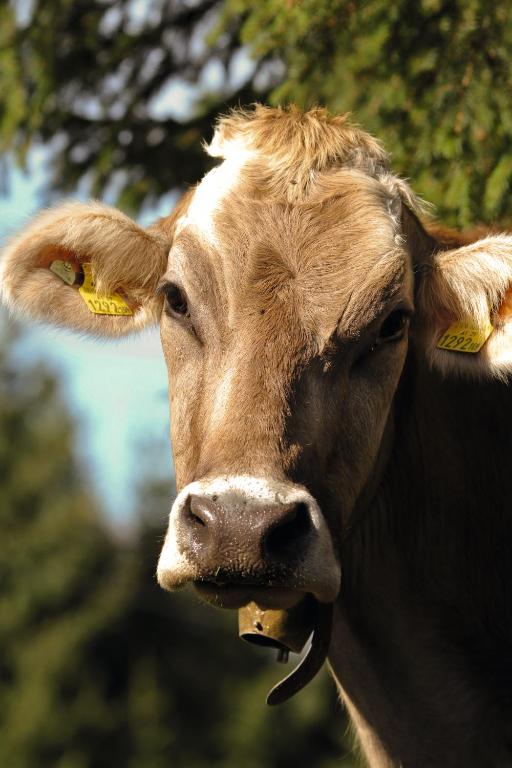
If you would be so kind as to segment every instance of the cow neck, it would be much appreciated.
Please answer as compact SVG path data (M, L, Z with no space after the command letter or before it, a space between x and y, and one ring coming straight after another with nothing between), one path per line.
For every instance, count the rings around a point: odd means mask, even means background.
M505 721L509 714L510 649L512 645L511 580L512 528L511 519L512 474L507 469L512 446L508 389L503 383L445 379L427 368L411 352L404 386L395 411L395 440L382 482L353 535L342 547L342 587L335 611L330 663L347 699L368 728L380 736L394 764L427 765L423 732L430 733L429 746L450 744L461 765L486 764L470 734L477 734L483 723L489 723L490 743L504 743ZM430 755L428 765L447 765L445 754Z

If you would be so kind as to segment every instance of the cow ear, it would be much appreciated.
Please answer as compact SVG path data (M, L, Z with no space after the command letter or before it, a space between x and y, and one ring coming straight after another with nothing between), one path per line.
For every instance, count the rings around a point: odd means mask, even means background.
M0 264L0 296L16 313L61 326L100 336L119 336L139 329L158 320L162 300L155 296L156 285L165 270L170 243L165 231L154 228L145 230L120 211L99 203L68 202L42 213L22 232L7 245Z
M459 374L481 377L507 378L512 372L512 235L497 235L487 237L460 248L434 253L431 263L420 275L417 301L421 338L431 365L448 374Z

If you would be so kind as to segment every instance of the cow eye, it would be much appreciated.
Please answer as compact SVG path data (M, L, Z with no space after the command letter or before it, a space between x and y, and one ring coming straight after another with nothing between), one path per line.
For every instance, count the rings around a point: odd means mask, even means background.
M406 310L398 309L391 312L381 325L377 341L380 343L396 341L402 339L408 326L410 314Z
M189 311L187 298L184 290L174 283L166 283L162 288L165 298L165 310L167 314L180 318L189 316Z

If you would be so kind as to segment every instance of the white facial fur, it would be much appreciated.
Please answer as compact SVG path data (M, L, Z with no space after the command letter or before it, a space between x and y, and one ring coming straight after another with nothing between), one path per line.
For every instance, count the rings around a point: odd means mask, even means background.
M214 227L215 213L219 208L221 202L238 183L243 166L251 158L251 152L241 146L239 151L234 152L217 167L210 171L202 180L197 188L185 215L178 221L176 229L176 237L181 230L190 225L210 244L217 248L221 245L218 240Z

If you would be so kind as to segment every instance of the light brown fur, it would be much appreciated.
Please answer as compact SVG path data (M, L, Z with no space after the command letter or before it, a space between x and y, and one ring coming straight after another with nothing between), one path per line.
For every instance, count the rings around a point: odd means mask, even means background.
M255 188L261 196L292 202L306 199L318 187L319 177L327 175L337 168L353 168L372 178L378 179L391 195L400 195L412 209L421 207L419 200L404 181L390 173L388 156L378 141L348 120L348 115L332 116L323 108L314 108L305 113L293 106L271 109L257 104L250 110L235 110L219 120L214 137L207 150L211 156L227 159L235 153L247 153L249 160L244 171L244 181Z
M507 302L512 280L512 235L501 234L488 236L453 250L445 250L436 254L429 278L421 282L418 297L424 320L424 330L423 343L431 363L446 373L458 373L467 372L473 375L500 377L507 378L512 368L512 330L508 317L500 317L500 308ZM455 360L453 354L436 348L437 341L444 331L454 322L461 321L484 328L491 319L495 329L486 346L475 356L460 355Z
M153 294L164 267L170 242L156 227L150 231L144 230L119 211L99 203L84 203L69 202L39 214L21 236L14 237L4 251L0 279L0 289L3 300L13 309L59 325L70 326L82 332L115 336L134 331L157 321L161 310L161 300L155 300ZM47 268L54 258L66 257L77 262L92 262L97 291L103 296L119 291L127 295L134 312L133 318L95 316L78 297L76 289L66 285Z
M234 112L220 121L208 152L224 159L228 175L213 171L169 218L144 231L119 212L101 205L67 204L42 215L6 249L2 271L2 295L11 306L27 314L88 332L117 335L156 319L164 301L153 294L158 282L180 288L186 297L188 314L164 313L161 320L162 342L169 369L175 463L178 487L226 476L247 476L285 488L306 488L321 510L343 567L342 586L336 605L331 663L372 768L406 765L416 768L477 768L488 751L479 728L484 719L497 745L495 765L508 764L511 729L496 670L507 673L512 631L504 605L509 605L510 483L507 393L502 381L511 372L510 287L512 280L512 236L461 235L418 220L420 205L407 183L392 174L380 144L343 117L330 117L325 110L269 109L258 105L251 110ZM135 318L91 318L75 292L45 268L54 253L92 262L99 290L121 290L134 302ZM496 331L481 352L470 356L435 349L439 336L452 319L483 323L492 316ZM391 316L416 309L410 331L386 340L381 334ZM218 183L224 185L205 222L201 209ZM199 562L186 562L188 579L208 579ZM501 442L481 447L489 419ZM239 559L235 552L229 566L236 576Z

